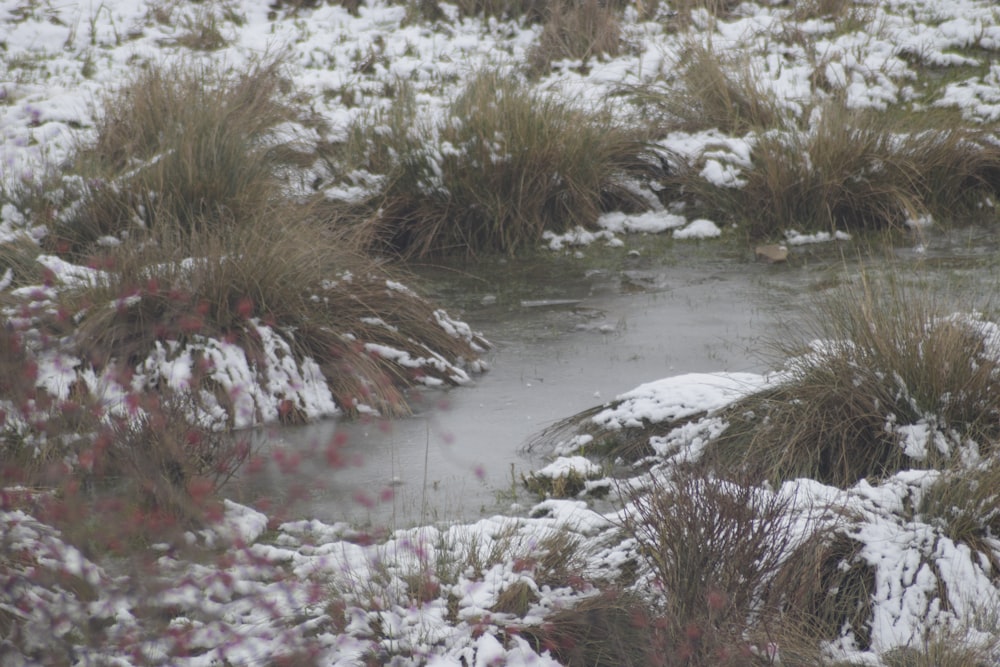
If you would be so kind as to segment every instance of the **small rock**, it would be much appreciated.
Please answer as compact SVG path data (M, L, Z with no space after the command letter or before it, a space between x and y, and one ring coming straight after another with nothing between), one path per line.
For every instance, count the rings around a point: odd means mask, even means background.
M481 300L481 304L485 306L494 305L497 301L497 297L494 295L484 295Z
M786 246L777 244L768 244L755 247L755 256L757 261L761 261L769 263L779 263L787 260L788 250Z
M628 251L627 255L629 258L634 259L639 258L641 255L640 251L633 249Z

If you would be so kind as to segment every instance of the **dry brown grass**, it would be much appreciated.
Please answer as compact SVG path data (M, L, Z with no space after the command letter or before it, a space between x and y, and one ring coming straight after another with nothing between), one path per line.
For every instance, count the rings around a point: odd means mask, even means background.
M614 9L604 0L549 0L546 7L546 19L538 41L528 55L529 70L537 75L547 72L554 62L562 60L580 61L583 68L589 59L604 56L617 56L621 48L621 29Z
M693 25L693 14L697 13L707 17L709 21L727 18L742 3L737 0L675 0L669 4L671 8L676 14L673 20L677 27L685 29Z
M463 16L472 16L495 17L507 20L518 20L524 23L538 23L544 19L550 0L458 0L456 4Z
M993 568L1000 568L1000 554L997 550L996 536L1000 534L1000 461L994 455L972 468L961 466L945 471L922 497L917 512L920 518L938 527L953 541L965 544L989 560Z
M414 293L391 288L386 282L396 277L371 260L345 251L332 237L307 219L276 225L266 210L237 228L193 230L185 234L159 233L113 248L99 259L105 269L93 283L62 291L60 299L65 311L79 313L75 337L78 353L99 369L114 361L131 366L142 362L158 342L173 341L181 346L197 337L213 337L241 344L249 360L260 359L261 347L255 322L270 326L280 337L294 331L287 340L297 355L314 359L320 366L338 404L350 414L362 403L394 415L409 412L402 391L426 375L452 384L457 380L440 361L462 364L477 357L472 341L451 336L438 322L437 308ZM425 361L413 369L364 347L369 344L387 346Z
M196 224L240 224L242 220L282 198L282 184L277 174L290 154L288 137L277 134L277 126L298 119L299 111L285 101L280 59L255 63L245 71L228 73L203 65L185 64L143 70L105 98L94 142L79 148L74 165L88 185L78 214L54 228L51 243L54 248L85 254L99 238L143 231L166 225L187 229Z
M671 664L667 656L657 651L658 632L654 618L646 600L635 594L609 588L594 596L585 598L572 607L549 614L541 626L518 629L518 633L526 638L540 651L549 651L562 664L575 667L648 667Z
M946 632L926 640L921 647L896 649L888 652L881 657L886 667L990 667L996 665L997 657L997 639L991 643L974 643L957 633L951 634Z
M772 639L779 644L783 664L821 665L826 663L819 655L820 642L837 639L849 631L855 638L860 648L868 648L871 638L870 623L875 585L875 570L860 557L861 544L840 530L817 532L790 554L771 582L767 604L784 610L781 621L770 628Z
M654 126L656 132L661 135L677 129L692 131L715 128L727 134L741 135L751 130L761 130L780 126L784 115L771 94L760 82L761 78L752 59L745 55L720 53L711 43L692 38L687 40L678 56L675 70L668 79L644 86L621 91L638 104L646 121Z

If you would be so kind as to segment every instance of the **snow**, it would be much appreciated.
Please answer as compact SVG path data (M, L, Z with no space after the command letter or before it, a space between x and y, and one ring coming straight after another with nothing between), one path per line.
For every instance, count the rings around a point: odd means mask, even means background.
M559 529L579 536L582 570L617 569L634 562L634 546L621 539L618 511L600 512L584 500L548 499L532 507L528 517L491 517L468 525L426 526L392 533L372 544L354 527L301 518L270 529L265 513L227 500L217 525L191 536L192 548L204 548L202 562L184 562L163 554L148 577L163 585L135 591L27 511L12 508L0 504L0 536L13 559L0 554L4 583L0 614L20 624L26 649L40 649L93 621L108 628L110 642L82 650L78 664L143 664L123 647L129 638L140 643L140 654L167 659L178 645L201 649L176 665L251 664L311 649L322 664L353 665L401 652L398 664L457 665L557 665L551 654L506 631L511 621L490 611L506 587L525 581L537 596L527 616L543 623L547 614L593 594L594 590L541 586L514 565ZM265 54L288 50L287 76L328 128L327 141L342 140L350 121L389 107L397 80L410 82L421 119L437 120L469 72L482 65L507 66L523 62L541 30L509 21L458 18L456 6L441 5L450 20L435 27L408 19L408 7L378 0L361 3L356 16L336 4L278 12L271 21L266 2L168 3L169 21L152 20L152 5L138 0L46 3L0 0L0 184L41 183L48 169L66 163L78 142L92 137L98 97L145 63L195 58L237 67ZM731 18L716 21L704 9L693 12L694 34L752 60L761 86L797 121L827 94L812 90L814 78L857 109L884 109L910 100L919 66L971 69L932 94L927 105L958 110L969 121L985 124L1000 121L1000 18L993 3L976 0L865 3L865 25L841 33L827 18L807 18L790 28L815 38L808 46L777 42L789 12L776 3L742 4ZM841 522L873 573L871 650L861 650L846 636L827 647L830 654L878 666L880 652L914 645L940 629L969 633L970 618L1000 607L1000 591L992 565L929 518L914 512L940 474L916 469L842 490L810 480L787 481L775 492L791 498L795 524L803 534L817 524ZM277 420L282 401L290 400L311 419L340 413L315 360L297 358L283 332L257 321L263 359L251 359L235 343L195 336L183 347L159 342L125 387L111 370L102 374L53 349L39 354L37 386L65 401L76 378L83 380L113 414L127 414L126 391L157 386L190 390L195 355L207 361L205 372L234 406L232 416L209 394L198 417L211 426L231 419L240 428ZM659 473L696 460L727 426L719 413L734 401L783 381L782 376L745 373L695 373L651 381L619 396L590 418L594 429L612 432L662 423L671 429L650 439ZM586 106L625 85L648 83L675 66L688 33L653 22L625 23L630 45L623 56L589 61L586 73L558 66L536 86ZM543 244L554 252L596 243L618 248L624 235L670 233L675 240L719 238L726 223L656 209L645 213L606 212L594 228L544 233ZM657 143L718 188L741 188L756 136L732 136L713 130L671 133ZM971 465L977 458L975 443L955 442L929 414L911 425L889 423L905 455L917 462L955 450ZM54 290L99 281L102 272L43 254L38 262L54 279L14 292L32 299L30 310L6 315L24 322L50 307ZM173 41L210 11L228 43L216 52L191 54ZM385 177L358 171L321 191L329 199L358 202L380 191ZM549 476L604 474L600 466L572 452L594 439L587 434L535 474ZM428 364L464 384L469 375L428 351L425 357L369 342L366 349L410 368ZM0 239L42 238L45 229L26 229L27 212L6 200L0 203ZM437 310L433 318L444 332L483 349L469 325ZM136 632L139 614L170 613L170 631L151 638ZM787 245L851 240L845 231L805 233L787 230ZM418 574L443 589L427 601L409 595ZM988 351L997 354L996 326L980 321ZM343 619L332 621L331 599L344 603ZM137 296L93 307L133 307ZM94 589L92 601L82 599L76 579ZM369 73L358 66L365 54L376 55ZM310 137L316 130L288 126L287 133ZM389 281L386 289L412 295L407 286ZM49 583L32 586L40 571L52 575ZM225 549L226 558L214 561L212 549Z
M572 456L568 457L559 457L549 464L534 472L535 475L541 477L555 478L566 477L575 474L586 478L601 474L601 467L597 464L582 456Z
M797 246L834 241L851 241L851 236L846 231L837 230L832 233L828 232L818 232L810 234L804 234L794 230L788 230L786 233L786 244L793 246Z
M764 388L772 380L767 376L749 373L692 373L663 379L642 385L617 397L613 404L592 417L591 421L608 430L619 430L625 428L640 427L648 423L659 423L679 420L719 409L744 396Z
M720 228L713 221L706 219L697 219L680 229L676 229L673 233L674 239L702 239L719 237L722 233Z

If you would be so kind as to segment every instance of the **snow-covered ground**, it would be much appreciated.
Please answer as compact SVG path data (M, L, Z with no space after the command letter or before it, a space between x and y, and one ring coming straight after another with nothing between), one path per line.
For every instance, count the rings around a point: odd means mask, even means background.
M168 545L139 582L89 557L10 502L7 494L0 509L0 641L0 663L35 664L36 655L62 655L68 664L260 665L287 655L322 664L557 665L552 655L510 630L543 623L547 615L597 593L590 582L611 576L636 560L636 545L620 537L623 510L596 513L585 499L545 499L525 517L495 517L466 525L428 526L400 531L371 544L350 527L304 520L274 525L258 511L228 502L218 527L188 534L199 561ZM98 98L145 64L203 58L236 67L270 53L288 51L288 74L328 129L290 128L311 139L336 140L359 115L390 106L397 79L410 82L422 117L437 118L469 74L486 65L519 67L538 38L541 26L461 17L456 7L442 3L445 19L435 24L411 20L407 5L374 0L361 3L355 16L339 5L271 11L266 2L217 2L0 0L0 180L31 182L68 159L77 143L92 137ZM717 50L748 56L760 81L790 115L805 114L817 98L839 90L850 107L883 109L900 104L958 108L970 124L1000 120L1000 8L986 1L898 0L862 5L864 21L844 33L823 17L794 18L787 3L744 4L724 20L695 9L690 30L676 30L665 2L656 20L639 21L635 7L625 8L624 55L587 64L564 63L533 85L581 105L599 103L618 89L663 80L676 65L687 39L710 40ZM840 489L801 479L762 492L787 498L800 541L820 525L849 517L862 562L875 572L869 647L861 647L849 629L827 647L830 656L876 665L884 652L943 634L986 643L998 629L979 626L1000 603L995 563L1000 547L992 537L993 560L948 536L940 525L908 514L942 472L903 471L879 483ZM607 429L707 413L653 443L660 461L630 484L636 489L692 458L726 427L718 412L744 395L781 379L757 375L697 374L652 382L627 393L593 419ZM672 233L676 239L711 238L727 232L719 221L686 218L683 211L656 210L640 215L606 214L599 230L545 237L552 250L597 241L612 243L623 233ZM660 145L700 166L706 180L739 188L753 138L707 131L663 136ZM537 556L550 546L554 530L578 536L579 580L561 587L537 582ZM307 363L287 377L314 418L337 410ZM215 25L225 44L211 52L195 52L179 43L192 26ZM528 586L531 601L523 615L495 611L500 595L516 584ZM927 99L922 96L920 70L930 65L962 72ZM68 390L65 365L54 360L39 365L38 384L59 393ZM26 212L0 200L0 239L22 234ZM223 341L205 341L205 350L218 354L217 371L253 385L250 375L231 364ZM540 472L597 474L591 464L567 456ZM184 370L166 357L153 374L181 383ZM52 270L64 281L87 279L86 270L61 265ZM789 245L847 237L804 235L788 229ZM441 326L468 337L467 327L442 315ZM87 647L80 628L92 628L102 641ZM651 573L642 570L636 588L652 587ZM934 434L903 424L925 442Z

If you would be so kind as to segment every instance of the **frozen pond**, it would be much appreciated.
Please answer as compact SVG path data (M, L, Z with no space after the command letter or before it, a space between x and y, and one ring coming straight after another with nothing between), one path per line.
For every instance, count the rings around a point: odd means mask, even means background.
M547 254L533 260L491 260L478 264L475 277L449 267L419 269L417 280L452 312L483 333L496 347L487 355L492 370L475 378L475 385L442 392L427 392L414 397L415 416L396 420L331 421L269 432L262 453L273 462L239 482L232 495L248 502L271 499L273 513L383 527L404 526L427 521L465 519L511 510L511 505L533 501L519 484L521 474L539 466L520 451L526 441L550 424L610 399L644 382L692 371L765 371L764 340L784 334L786 324L816 294L837 284L854 263L843 256L859 253L854 245L825 244L794 249L790 263L773 265L754 262L749 248L719 244L643 243L635 239L640 256L593 247L585 260ZM962 279L963 272L991 280L995 240L979 238L973 230L901 245L893 257L908 266L927 267L929 274ZM347 467L331 468L324 453L336 437ZM593 258L611 254L596 267Z

